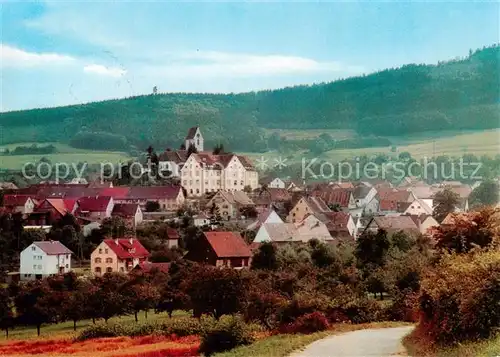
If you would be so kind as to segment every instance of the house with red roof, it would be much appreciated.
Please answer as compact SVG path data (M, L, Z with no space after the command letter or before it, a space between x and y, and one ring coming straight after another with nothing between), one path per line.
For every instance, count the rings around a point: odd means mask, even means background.
M130 237L128 238L104 239L91 254L91 271L95 276L100 276L106 273L118 272L121 273L128 273L136 266L147 261L150 254L143 246L138 239Z
M239 234L235 232L229 232L211 231L209 232L204 232L203 238L195 248L191 250L185 255L185 259L197 262L220 267L225 267L240 268L249 267L252 254L250 248Z
M168 248L172 248L177 247L179 246L178 241L179 243L180 236L177 230L173 228L169 227L168 227L166 231L167 235L165 239L166 240L166 244Z
M143 214L139 204L129 203L118 203L114 205L113 210L111 214L112 217L119 217L123 219L128 226L134 228L143 221Z
M356 209L357 207L353 194L354 189L348 188L338 188L329 186L312 191L312 196L321 198L329 207L338 206L341 210L347 212Z
M131 187L127 197L119 200L120 203L136 203L140 205L142 210L144 210L147 202L150 201L158 202L161 211L175 211L185 204L185 197L181 186L177 185L167 185L165 186L135 186Z
M44 200L36 206L33 212L28 216L27 221L28 225L35 226L41 226L50 225L59 220L67 214L74 214L78 206L76 199L50 198Z
M6 194L3 198L3 205L8 211L13 212L27 214L32 213L36 205L35 201L31 195Z
M80 216L94 220L102 220L111 217L114 205L114 201L112 197L108 196L89 196L87 197L82 197L77 201L78 205L75 215Z
M23 280L41 279L53 275L67 273L71 271L71 256L74 253L58 241L35 241L20 253L20 278Z

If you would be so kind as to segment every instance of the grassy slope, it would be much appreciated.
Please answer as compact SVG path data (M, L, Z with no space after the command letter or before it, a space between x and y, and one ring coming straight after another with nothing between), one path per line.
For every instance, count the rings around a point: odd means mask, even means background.
M487 341L467 343L452 347L442 348L433 348L410 334L402 341L410 356L421 357L492 357L500 355L500 335L496 338Z
M300 350L311 343L315 341L331 335L362 329L373 328L383 328L407 325L406 323L392 322L380 322L382 323L359 324L360 325L341 324L333 325L331 330L314 333L309 335L297 334L284 334L272 336L258 341L248 346L239 347L224 353L215 354L214 357L255 357L259 356L274 357L284 357L295 351Z

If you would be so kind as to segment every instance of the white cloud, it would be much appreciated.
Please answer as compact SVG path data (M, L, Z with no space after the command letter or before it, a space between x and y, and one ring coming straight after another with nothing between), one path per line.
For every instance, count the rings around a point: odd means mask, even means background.
M90 64L92 65L87 65L83 68L84 72L106 76L115 77L117 78L122 76L126 74L127 72L126 70L116 67L109 67L101 65L95 64Z
M52 53L43 53L29 52L4 44L0 44L1 62L0 60L1 67L33 67L38 66L59 65L73 63L76 59L67 55Z
M360 73L365 69L358 67L345 65L339 62L331 61L321 62L313 59L295 56L275 55L261 55L206 51L198 51L196 52L188 52L177 54L170 54L170 64L157 64L149 67L149 71L166 76L173 77L185 76L198 78L201 77L240 77L286 75L295 74L332 73L341 73L356 74Z

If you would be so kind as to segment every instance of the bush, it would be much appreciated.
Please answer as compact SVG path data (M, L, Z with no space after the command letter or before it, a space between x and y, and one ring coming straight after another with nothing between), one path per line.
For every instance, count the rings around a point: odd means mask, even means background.
M410 291L407 294L405 290L404 292L396 294L393 298L393 303L387 307L385 314L389 320L396 321L414 322L418 322L418 294Z
M417 328L418 332L426 335L430 342L442 345L448 345L470 340L485 339L491 337L500 327L500 309L498 305L500 298L500 251L482 251L458 255L445 255L434 269L430 270L422 281L422 288L419 307L420 315L420 322Z
M168 321L164 322L160 325L160 329L162 333L167 335L174 334L180 337L192 335L199 335L202 331L202 325L199 319L192 318L187 318L183 319L172 319Z
M352 323L357 324L379 321L384 319L383 309L380 304L376 301L372 299L368 298L357 298L353 300L348 302L340 308L340 312L342 312Z
M199 335L202 331L202 324L198 319L192 318L181 318L177 319L173 319L160 323L125 324L98 324L87 327L81 332L76 339L78 341L82 341L90 339L106 337L129 336L134 337L138 336L157 335L175 335L181 337L193 335Z
M314 294L307 293L303 294L299 294L295 295L288 305L285 307L281 313L280 319L281 323L286 325L292 323L301 316L315 312L325 312L328 310L330 302L328 298L321 294Z
M245 324L241 317L237 316L230 316L224 315L220 320L215 322L208 319L203 322L204 327L201 337L200 352L208 356L214 353L219 352L227 351L241 345L246 345L252 343L254 339L252 332L249 326Z
M319 312L315 312L298 317L296 321L285 328L285 333L297 333L308 334L320 331L328 330L329 324L328 320L323 313Z
M124 336L125 332L121 325L115 324L107 324L97 323L99 324L89 326L79 333L80 334L76 337L76 341L84 341L90 339L109 337Z

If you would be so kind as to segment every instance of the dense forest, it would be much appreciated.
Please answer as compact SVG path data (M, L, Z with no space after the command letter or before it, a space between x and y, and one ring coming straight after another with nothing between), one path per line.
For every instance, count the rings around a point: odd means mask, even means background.
M267 149L268 141L261 128L307 129L353 129L363 136L402 135L432 130L486 129L499 127L499 110L500 46L493 46L472 52L467 58L444 62L434 65L408 65L371 74L327 83L240 94L190 94L184 93L149 95L71 106L0 113L0 124L4 129L4 143L27 141L55 141L71 143L80 148L102 140L88 140L89 134L101 135L113 132L113 146L105 149L121 149L132 146L145 147L151 144L158 148L178 147L189 126L201 125L210 146L221 142L233 149L243 151L261 151Z

